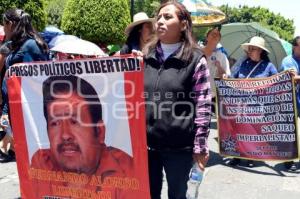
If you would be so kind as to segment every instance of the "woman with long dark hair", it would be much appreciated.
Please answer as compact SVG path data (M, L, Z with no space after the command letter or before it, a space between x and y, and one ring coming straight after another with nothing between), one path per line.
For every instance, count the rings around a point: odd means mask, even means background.
M168 185L168 193L169 199L181 199L186 198L187 183L194 160L202 171L208 159L209 151L207 145L207 140L209 132L211 103L211 95L209 79L209 73L206 60L203 54L194 41L192 35L192 23L190 14L183 5L175 1L171 1L161 5L157 13L155 26L156 32L156 37L146 46L144 51L145 71L144 79L146 98L146 118L150 185L151 199L159 199L161 194L163 174L163 168L165 172Z
M31 23L31 19L30 15L21 9L14 8L6 11L3 15L3 22L6 39L8 43L8 47L10 48L10 52L7 56L5 62L5 66L6 70L11 66L16 63L28 62L39 61L43 61L48 59L48 48L46 43L45 43L34 29ZM8 129L9 125L9 113L8 100L6 80L4 77L2 84L2 113L0 121L0 125L5 129L3 130Z

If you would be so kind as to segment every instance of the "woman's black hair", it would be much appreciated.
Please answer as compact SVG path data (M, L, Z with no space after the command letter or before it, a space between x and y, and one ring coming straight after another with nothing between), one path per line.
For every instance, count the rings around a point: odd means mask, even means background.
M268 52L264 50L262 50L261 54L261 58L262 60L270 62L270 60L268 56Z
M144 23L137 25L130 31L129 35L126 40L125 44L120 51L121 54L127 54L131 53L132 49L133 49L133 45L135 45L139 46L140 44L141 29L142 29Z
M40 48L44 53L48 52L48 46L38 34L33 27L31 23L31 19L30 15L23 10L21 9L14 8L6 11L3 15L3 19L4 23L8 23L11 22L12 24L13 29L10 40L11 40L11 44L12 50L16 50L20 48L24 43L27 39L31 38L35 40Z
M143 23L141 24L140 24L134 27L130 33L127 39L126 44L135 43L139 44L139 40L141 35L141 30L143 26L144 23Z

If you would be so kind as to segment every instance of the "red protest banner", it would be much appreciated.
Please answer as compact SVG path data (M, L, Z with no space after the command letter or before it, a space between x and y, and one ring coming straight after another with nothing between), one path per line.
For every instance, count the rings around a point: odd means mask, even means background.
M9 77L8 81L9 99L12 126L14 134L18 170L20 179L21 197L26 199L45 198L88 198L111 199L122 198L126 199L139 198L150 198L148 181L147 158L143 93L143 80L142 63L135 57L108 57L97 59L73 60L50 62L23 63L10 67L8 73Z
M290 160L298 158L297 118L295 100L295 90L292 78L288 72L284 72L267 78L247 79L216 79L217 93L219 142L220 154L226 156L230 156L248 159L263 160Z

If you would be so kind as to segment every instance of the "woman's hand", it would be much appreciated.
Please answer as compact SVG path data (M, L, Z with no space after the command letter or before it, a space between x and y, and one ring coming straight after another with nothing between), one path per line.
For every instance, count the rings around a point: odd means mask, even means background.
M290 69L289 72L290 74L293 78L296 83L299 83L300 81L300 77L298 74L297 76L297 71L294 69Z
M205 170L205 167L209 158L209 154L193 154L194 161L198 163L199 168L203 171Z
M136 56L140 63L143 62L143 53L141 51L137 50L132 50L132 54L135 56Z
M142 51L136 50L132 50L132 54L139 57L143 57L143 55Z
M228 77L228 75L224 73L221 77L221 79L227 79Z

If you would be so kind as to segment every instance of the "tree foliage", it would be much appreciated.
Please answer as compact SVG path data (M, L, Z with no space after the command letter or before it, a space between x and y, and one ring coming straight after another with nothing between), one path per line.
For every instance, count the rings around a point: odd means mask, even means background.
M32 23L35 28L39 31L43 30L46 24L47 16L45 10L45 1L43 0L13 0L15 1L9 0L0 0L0 12L1 14L5 13L5 11L11 8L18 8L22 9L28 13L29 13L32 19Z
M267 9L266 8L256 7L252 7L244 6L240 8L234 8L223 5L219 8L227 15L229 24L230 23L239 22L247 23L248 22L259 22L261 25L274 31L283 39L288 40L286 41L291 41L293 37L295 28L293 20L289 19L285 19L284 17L279 14L275 14Z
M64 32L78 36L84 39L98 43L106 44L113 43L120 43L124 42L125 38L124 31L127 25L130 21L130 16L128 4L127 0L84 0L68 0L63 14L61 27Z
M156 13L156 11L160 5L160 0L135 0L134 9L134 13L141 12L146 12L149 17L154 17ZM129 4L131 0L128 0Z
M46 4L47 22L48 25L54 25L60 28L61 24L62 17L64 10L65 5L67 1L68 0L48 0L48 2Z

